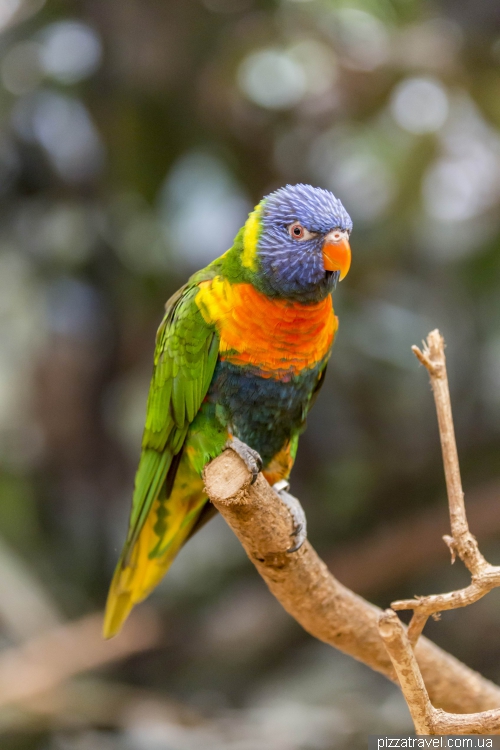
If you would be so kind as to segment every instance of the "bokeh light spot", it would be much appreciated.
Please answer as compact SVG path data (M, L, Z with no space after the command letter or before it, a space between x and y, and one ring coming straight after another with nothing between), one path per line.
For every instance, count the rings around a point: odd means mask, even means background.
M289 51L290 58L300 65L305 76L307 92L313 95L319 96L323 95L329 91L336 80L337 74L337 66L336 59L331 49L324 44L313 39L306 39L292 46Z
M24 133L43 146L57 170L67 182L78 182L87 180L95 176L101 169L104 158L103 147L98 133L87 110L81 101L49 91L42 91L36 93L17 114L16 123L20 133Z
M496 129L486 122L476 105L465 95L457 95L453 101L447 124L440 137L443 153L426 171L422 186L425 209L430 216L439 221L448 222L463 222L484 213L498 202L500 195L500 138Z
M238 81L242 90L249 99L260 106L270 109L288 109L299 103L305 94L307 87L307 78L303 68L291 55L278 49L265 49L253 53L243 60L238 71Z
M337 195L349 207L349 211L354 219L369 222L375 220L385 212L394 196L396 189L394 176L388 165L379 154L381 144L376 140L371 140L362 132L350 134L333 129L318 137L312 145L309 157L310 166L316 178Z
M79 22L71 21L64 21L49 25L41 34L42 45L41 56L41 64L46 74L63 83L70 84L75 83L88 77L98 68L102 53L100 41L95 31L87 25Z
M174 253L182 258L189 265L196 266L209 262L232 246L236 233L244 222L252 205L244 192L225 164L214 155L200 151L192 151L180 158L168 175L159 197L159 208L164 228L166 240Z
M390 105L392 115L400 127L414 134L422 134L434 132L443 126L447 118L449 108L446 90L439 80L432 78L419 78L406 79L396 86L392 94Z
M342 62L347 66L354 69L365 71L372 71L386 62L389 55L389 37L388 32L383 22L371 14L357 8L342 8L335 16L335 22L332 27L334 37L338 38L343 51Z

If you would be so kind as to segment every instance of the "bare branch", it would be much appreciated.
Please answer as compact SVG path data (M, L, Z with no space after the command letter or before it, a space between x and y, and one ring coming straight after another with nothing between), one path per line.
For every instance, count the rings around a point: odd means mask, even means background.
M428 619L428 615L425 613L421 613L417 610L415 611L409 626L407 636L408 634L408 639L413 648L418 641L418 640L423 631Z
M437 612L468 606L477 601L494 588L500 585L500 569L494 566L489 566L473 580L471 584L465 588L444 594L432 595L414 599L394 601L391 605L394 610L408 610L412 609L421 616L429 616Z
M410 643L415 644L429 616L441 611L466 606L477 601L494 588L500 585L500 567L490 565L481 554L475 537L470 533L467 520L461 480L459 462L454 430L444 351L444 340L438 330L434 330L428 335L423 352L415 346L411 348L428 370L434 395L437 414L447 489L452 536L443 537L451 552L453 562L457 553L472 575L472 581L469 586L449 593L396 601L391 605L394 610L414 610L414 615L409 628Z
M398 616L391 609L381 613L379 620L379 631L386 647L396 672L400 686L411 714L417 734L433 734L434 725L433 718L433 709L412 648L410 645Z
M241 459L229 449L205 467L204 478L208 495L240 540L250 558L274 595L288 612L312 635L361 661L394 680L395 672L378 629L379 610L343 586L330 574L325 565L308 542L293 554L288 554L292 524L288 509L262 476L251 486L251 476ZM458 712L480 711L500 706L500 689L474 672L426 639L422 637L416 647L416 656L433 704Z
M391 610L387 610L380 615L379 630L391 659L415 726L416 733L432 735L439 734L500 734L500 708L479 713L461 714L448 713L432 706L413 650L405 633L404 627L395 613Z
M470 533L466 515L453 422L444 351L444 341L438 330L430 332L422 353L417 347L413 347L414 353L429 371L437 412L448 496L452 536L445 535L443 539L450 549L453 563L457 553L471 573L472 581L469 586L449 593L393 602L393 610L415 610L408 631L408 637L395 612L389 610L380 616L379 628L397 675L415 725L416 734L488 734L500 734L500 709L486 711L464 715L448 713L434 708L429 698L413 649L430 615L436 616L440 611L466 606L478 600L493 588L500 585L500 567L491 566L481 554L475 537Z
M417 357L428 369L435 400L448 496L452 537L447 543L455 549L472 575L480 572L487 564L479 551L475 538L470 534L467 521L453 421L444 350L446 343L437 328L429 334L422 353L416 346L412 348Z

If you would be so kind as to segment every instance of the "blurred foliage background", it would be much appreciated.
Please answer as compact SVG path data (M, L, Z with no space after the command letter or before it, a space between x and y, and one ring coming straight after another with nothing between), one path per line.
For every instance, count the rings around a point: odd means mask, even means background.
M169 0L0 0L0 647L0 743L3 750L321 750L364 747L367 733L408 731L411 723L398 691L375 673L310 638L278 607L220 517L207 525L182 553L146 610L160 628L154 648L89 673L74 674L37 700L9 703L8 659L28 640L101 609L125 531L143 422L155 333L166 299L194 271L227 249L249 210L267 191L301 180L328 188L341 198L354 220L352 271L333 296L340 328L326 383L301 442L292 486L308 514L310 540L343 582L384 607L394 598L443 590L467 581L459 565L452 569L441 536L448 528L436 421L427 377L409 350L436 326L445 334L457 433L472 527L492 563L500 559L500 8L497 0ZM492 679L500 681L499 596L495 593L467 610L447 613L426 629L437 642ZM73 650L97 649L98 628L91 642Z

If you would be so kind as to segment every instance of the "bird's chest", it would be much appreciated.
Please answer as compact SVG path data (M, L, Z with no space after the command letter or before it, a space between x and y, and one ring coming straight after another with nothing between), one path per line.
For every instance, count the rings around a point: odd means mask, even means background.
M321 364L304 372L299 376L293 376L286 380L281 380L271 377L264 377L254 374L251 369L220 360L217 365L207 399L214 405L217 418L230 432L261 453L265 465L288 443L294 434L300 431L305 419L311 394L318 380Z
M286 382L314 368L329 355L337 326L337 319L333 311L331 296L314 305L306 305L268 298L259 292L250 284L233 284L221 279L214 279L201 289L197 299L205 319L216 326L220 337L220 361L237 366L265 378L271 378Z

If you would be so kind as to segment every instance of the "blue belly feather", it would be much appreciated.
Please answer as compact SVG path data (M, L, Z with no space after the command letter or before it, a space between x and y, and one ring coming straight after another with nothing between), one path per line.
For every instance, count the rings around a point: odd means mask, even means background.
M317 365L286 381L258 376L249 369L222 361L218 362L208 394L208 400L217 406L217 418L230 428L235 436L260 453L265 468L273 458L292 438L304 428L310 397L318 382L319 374L325 364L324 360Z

